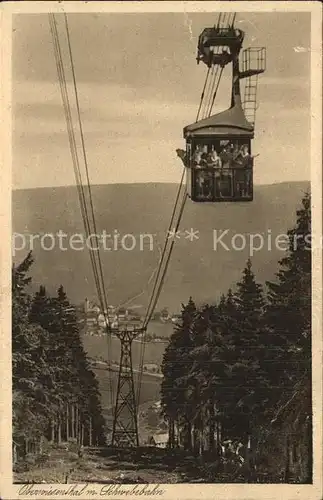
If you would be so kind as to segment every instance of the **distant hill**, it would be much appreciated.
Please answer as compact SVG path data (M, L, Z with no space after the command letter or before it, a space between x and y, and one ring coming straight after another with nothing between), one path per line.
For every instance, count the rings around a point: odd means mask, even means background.
M234 233L241 233L248 238L250 234L261 233L267 236L267 246L253 256L253 266L258 280L263 283L267 279L272 279L277 269L277 263L283 253L273 246L272 251L268 247L268 234L271 233L273 242L276 235L285 233L295 222L296 210L304 193L309 187L309 182L296 182L255 187L255 197L252 203L234 203L200 204L187 201L181 227L183 231L193 229L199 231L199 239L191 242L183 237L176 241L172 258L158 308L166 306L173 312L192 295L194 300L212 302L237 281L248 257L248 247L241 251L219 247L215 252L213 241L213 230L230 230L223 240L228 246ZM129 232L139 241L139 234L148 233L154 235L154 249L139 249L139 243L132 252L121 249L101 252L109 302L116 305L139 294L131 305L146 306L149 295L149 281L158 263L159 253L157 240L162 247L172 210L177 189L175 184L142 184L103 185L93 186L93 192L98 232L113 233L115 229L123 236ZM13 191L13 232L27 234L56 233L60 230L69 235L83 232L76 187L60 187ZM42 283L52 292L62 283L72 301L79 303L87 297L95 301L96 295L87 251L60 250L57 246L53 251L42 250L36 240L34 252L33 281L35 287ZM20 260L26 254L26 250L16 253L15 260ZM236 244L241 245L241 237L237 237Z

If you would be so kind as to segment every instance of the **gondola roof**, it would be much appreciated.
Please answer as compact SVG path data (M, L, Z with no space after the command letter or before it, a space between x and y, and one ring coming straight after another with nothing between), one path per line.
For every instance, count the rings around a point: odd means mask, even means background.
M240 103L237 103L236 105L220 113L216 114L187 126L184 129L184 138L191 136L201 136L205 137L220 136L238 136L252 138L254 137L254 127L247 121Z

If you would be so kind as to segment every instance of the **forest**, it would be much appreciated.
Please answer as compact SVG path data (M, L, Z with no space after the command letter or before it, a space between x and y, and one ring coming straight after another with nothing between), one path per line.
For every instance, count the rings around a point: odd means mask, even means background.
M239 282L215 303L197 306L191 296L184 305L164 354L162 365L161 401L162 417L168 426L169 440L163 463L172 457L175 461L186 454L194 470L207 482L281 482L312 483L312 477L311 287L311 245L308 240L311 230L311 197L307 192L296 215L295 227L288 231L289 248L279 262L275 280L262 285L257 282L250 259L246 264ZM98 383L91 369L82 344L76 312L61 285L54 296L49 296L43 285L33 296L29 293L33 258L31 252L21 263L12 267L12 343L13 445L14 463L30 454L42 456L46 443L56 446L74 443L76 447L97 447L107 450L105 422L103 417Z
M267 282L264 288L257 282L249 259L236 288L221 296L219 303L197 307L192 298L182 307L181 320L177 326L165 351L162 367L162 401L163 413L169 425L169 444L171 448L181 447L197 456L203 457L212 456L216 473L224 468L221 443L230 443L234 450L245 448L245 453L235 453L236 458L244 456L246 473L244 480L253 480L253 474L266 476L267 482L300 482L307 483L312 481L311 336L311 245L307 238L311 233L311 209L310 194L305 194L297 214L295 227L288 232L289 249L280 261L275 281ZM239 475L244 467L238 467Z
M21 264L12 267L12 383L13 405L13 457L15 462L26 457L29 453L42 454L44 443L49 442L58 445L63 442L74 442L75 446L96 445L105 444L104 421L102 414L97 380L91 370L82 345L75 310L70 303L62 286L60 286L55 297L48 296L44 287L40 286L39 291L32 296L27 292L31 281L29 273L33 260L30 252Z

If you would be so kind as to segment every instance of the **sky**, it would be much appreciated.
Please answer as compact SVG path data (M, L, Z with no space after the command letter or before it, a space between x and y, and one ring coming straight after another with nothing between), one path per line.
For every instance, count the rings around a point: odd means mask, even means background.
M198 36L203 29L214 24L217 16L213 13L142 13L132 14L87 13L83 14L68 14L68 19L91 183L96 184L147 182L179 182L182 166L175 152L176 148L184 148L183 127L194 122L206 73L206 65L196 63L196 51ZM253 151L257 155L254 176L255 184L310 180L310 13L267 13L237 13L236 26L244 30L246 34L243 48L250 46L265 46L267 51L267 70L259 78L256 129ZM13 185L15 189L71 185L75 182L47 14L18 14L13 17L12 97L13 121ZM227 70L222 79L214 112L229 108L230 94L230 74ZM67 62L67 48L63 20L59 18L58 25L64 59ZM71 72L67 71L67 79L71 83Z

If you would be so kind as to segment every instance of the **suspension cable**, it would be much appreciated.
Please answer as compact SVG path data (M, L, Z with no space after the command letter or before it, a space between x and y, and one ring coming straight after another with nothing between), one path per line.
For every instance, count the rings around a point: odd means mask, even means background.
M175 236L180 224L184 210L185 205L187 198L187 192L185 188L177 221L175 229L175 233L174 238L171 243L171 245L165 265L162 275L155 298L149 314L144 324L145 326L145 335L146 333L146 329L148 324L151 319L153 313L160 296L161 290L162 290L165 278L168 268L174 245L175 241ZM142 343L143 347L140 360L139 373L138 379L137 394L137 407L139 407L142 380L143 372L143 366L145 350L145 342Z
M216 28L217 26L217 30L220 26L220 25L223 13L221 12L220 11L218 18Z
M207 114L207 111L209 107L210 98L212 90L211 91L214 79L215 67L213 63L211 69L211 74L210 79L207 90L206 91L206 97L204 101L204 107L202 115L203 118L205 118Z
M171 245L165 266L160 283L158 289L157 293L154 300L150 313L146 320L145 327L148 324L151 318L154 311L154 309L158 301L163 284L168 267L173 248L174 247L175 239L173 239L171 243ZM182 202L177 222L175 229L175 235L178 230L180 224L184 209L187 198L187 196L186 187L185 190L182 200Z
M79 198L83 222L86 235L90 234L90 229L86 204L84 193L82 186L79 162L73 126L69 100L66 83L64 67L62 63L62 57L55 18L53 14L50 14L49 16L54 45L54 51L62 97L64 110L66 119L71 153L77 188L79 194ZM98 290L100 288L98 275L93 255L90 251L90 256L95 282ZM99 301L102 295L99 292Z
M70 37L68 23L67 19L67 15L68 14L64 13L68 44L70 58L72 71L73 82L75 94L78 119L80 131L81 141L86 174L87 184L89 195L90 205L93 224L94 232L97 238L97 227L95 217L93 201L91 186L90 182L88 164L84 138L83 128L81 118L77 87L76 80L73 57L72 53ZM98 260L100 276L102 285L104 302L106 311L108 307L106 290L101 259L99 249L97 255ZM109 318L106 316L105 311L103 311L106 322L107 330L110 330Z
M197 110L196 122L198 121L202 105L205 93L205 91L207 84L211 68L211 66L209 66L207 72L205 81L202 92L199 105L198 112Z
M142 347L140 357L140 361L137 392L137 407L139 407L141 386L143 371L143 366L145 347L145 340L147 332L147 326L152 316L160 295L164 282L174 245L175 240L172 241L158 287L157 286L161 271L163 262L166 252L169 238L166 236L165 244L163 250L153 289L145 317L143 323L144 334L142 340ZM208 69L197 113L196 121L198 120L205 95L205 91L209 96L205 105L204 115L210 107L212 110L213 100L211 104L212 94L215 83L215 76L212 83L212 77L214 73L214 65L211 65ZM169 226L168 235L172 227L180 193L181 192L185 168L184 168L180 185L178 191ZM187 197L186 188L185 190L175 228L175 236L178 229L183 213ZM222 13L220 13L217 22L217 28L219 28L222 18ZM211 71L211 80L209 83L208 81L210 73ZM219 49L217 46L217 53ZM208 86L208 90L206 91L207 86ZM155 293L157 287L157 293Z
M164 246L160 260L153 288L145 317L142 325L143 331L143 335L141 339L140 359L138 372L137 393L137 407L139 407L142 376L144 359L146 338L147 336L147 327L157 303L158 299L163 283L174 244L174 241L172 241L168 255L166 259L166 263L160 280L160 276L169 241L169 234L172 228L174 221L180 195L182 188L185 172L185 168L183 168L181 179L177 193L167 233L166 234ZM177 219L174 231L177 233L182 212L184 208L182 198L182 205L180 209L180 215ZM155 292L158 285L157 293L155 296ZM185 200L186 198L186 187L185 189Z
M230 14L228 13L223 12L225 13L223 13L222 26L220 27L225 28L226 26L226 19L227 15L230 16Z
M147 309L146 315L143 324L144 328L147 324L147 319L149 315L149 311L152 303L154 294L156 289L160 274L167 247L169 240L169 232L171 231L179 199L182 188L184 177L185 172L185 168L183 168L182 174L175 201L171 216L171 217L166 235L163 249L159 264L159 265L150 299Z
M212 86L210 88L209 96L208 101L205 107L204 116L205 118L209 116L210 114L211 105L212 101L212 97L214 93L214 90L216 86L218 73L219 69L219 66L217 65L215 70L212 82Z
M214 104L224 69L224 66L217 66L214 75L214 67L212 64L211 76L211 80L209 83L208 89L206 92L207 98L204 104L204 109L203 118L210 117ZM220 13L218 19L216 26L217 29L222 28L232 28L234 24L236 16L236 13ZM207 79L206 79L202 93L201 100L198 113L198 117L202 106L202 102L205 96L205 90L207 82ZM220 46L217 46L214 52L213 50L213 55L219 54L220 50ZM219 73L218 75L219 68L221 68Z
M218 79L217 80L216 88L215 88L211 104L209 109L208 116L209 117L210 117L213 107L218 90L220 83L222 75L224 68L224 66L221 66L221 68Z
M72 72L72 76L76 102L76 106L79 126L83 156L85 168L91 215L93 224L94 234L97 240L98 238L97 226L96 222L89 172L84 136L80 110L74 63L71 45L70 34L68 23L67 14L64 12L65 25L67 36L68 48ZM101 294L103 305L101 307L106 327L106 331L108 348L108 357L112 350L111 327L108 312L108 306L107 295L104 276L103 269L98 243L96 240L97 247L97 255L96 253L99 268L100 282L102 289L102 294ZM113 386L111 376L110 378L111 399L114 400L113 391Z
M54 52L61 91L67 127L73 166L75 175L81 210L82 217L86 236L89 237L91 233L91 228L82 179L76 143L70 104L68 94L62 55L56 22L54 14L49 14L49 20L53 40ZM90 258L98 297L104 317L107 329L107 339L111 342L109 319L106 315L105 308L107 309L107 302L101 261L99 251L97 255L99 262L99 273L93 250L90 248ZM95 235L97 234L91 190L88 172L88 169L83 131L80 112L74 66L71 47L66 13L65 15L65 25L67 33L70 59L73 77L73 81L76 101L82 145L83 155L87 174L88 188L91 205L91 211L92 219ZM113 391L112 380L110 380L110 386L111 398L113 402ZM109 355L111 350L111 345L109 349Z
M145 318L143 323L143 327L146 327L149 320L149 318L147 322L147 318L151 317L149 312L153 299L153 298L157 285L160 274L163 261L166 251L169 238L167 234L166 237L165 242L161 258L153 289ZM172 227L180 194L182 187L185 170L185 167L183 170L181 179L176 198L172 213L171 218L169 225L168 231L168 235ZM202 102L202 96L204 97L205 90L207 83L209 72L211 68L209 66L208 70L207 75L202 93L201 100ZM220 13L218 17L217 24L218 28L222 18L223 13ZM198 112L198 117L202 103L200 101ZM212 70L214 71L214 66L212 66Z

